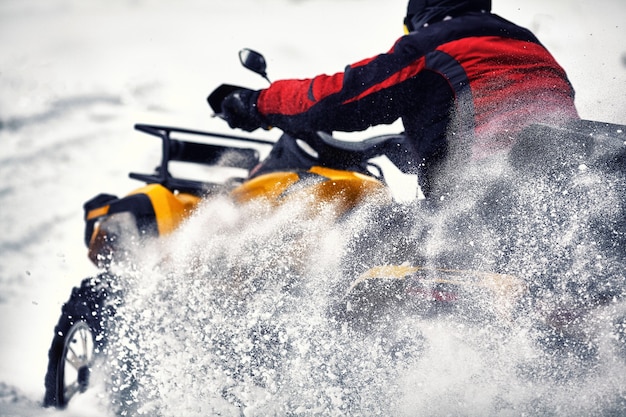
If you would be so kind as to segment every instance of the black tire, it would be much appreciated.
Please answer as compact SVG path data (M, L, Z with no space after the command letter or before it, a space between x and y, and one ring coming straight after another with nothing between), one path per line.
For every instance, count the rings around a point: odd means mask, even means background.
M48 354L49 358L47 372L45 378L45 392L43 406L48 407L64 408L75 393L85 392L89 385L89 377L96 355L102 352L106 341L105 320L113 314L112 307L106 303L110 293L111 276L102 274L97 277L84 279L80 286L73 289L70 297L63 307Z

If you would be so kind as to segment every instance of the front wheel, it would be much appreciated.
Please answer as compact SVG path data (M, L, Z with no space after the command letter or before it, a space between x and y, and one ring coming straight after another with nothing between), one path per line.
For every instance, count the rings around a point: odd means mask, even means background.
M44 406L49 407L64 408L68 402L75 394L85 392L89 385L89 378L96 355L101 352L106 340L103 321L113 313L106 301L110 294L111 276L103 274L95 278L84 279L80 287L74 288L68 301L64 304L49 351L48 367L45 379L45 387Z

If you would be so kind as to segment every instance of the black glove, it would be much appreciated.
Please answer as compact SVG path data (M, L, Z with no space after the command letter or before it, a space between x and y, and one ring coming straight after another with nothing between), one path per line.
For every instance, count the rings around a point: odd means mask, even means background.
M222 111L222 116L228 123L231 128L238 128L250 132L260 127L267 128L268 125L262 116L258 113L257 106L258 91L246 89L240 89L233 92L224 98L221 105Z

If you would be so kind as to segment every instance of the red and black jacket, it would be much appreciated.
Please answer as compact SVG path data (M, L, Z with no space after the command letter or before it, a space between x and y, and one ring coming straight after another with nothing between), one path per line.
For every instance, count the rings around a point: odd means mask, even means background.
M344 72L331 75L320 75L311 79L277 81L260 93L257 102L259 111L271 124L292 132L319 131L356 131L380 124L389 124L402 117L406 133L413 141L416 161L427 161L445 152L452 122L451 109L464 121L453 125L472 132L474 138L472 150L474 158L503 149L511 145L506 138L525 125L558 117L578 118L574 103L574 92L565 72L531 32L493 14L473 12L432 24L400 38L390 51L348 66Z

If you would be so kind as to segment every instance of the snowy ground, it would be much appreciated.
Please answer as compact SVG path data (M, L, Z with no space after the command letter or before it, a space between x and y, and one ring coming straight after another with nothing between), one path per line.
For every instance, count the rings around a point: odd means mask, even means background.
M131 129L134 122L179 125L192 128L228 132L227 126L212 118L204 98L218 83L229 82L261 88L265 81L241 69L235 52L245 46L263 51L268 59L270 78L298 77L341 70L345 64L386 50L400 33L405 1L343 0L240 0L227 2L190 0L171 2L152 0L86 1L74 0L3 0L0 4L0 358L0 416L75 415L106 415L103 411L85 402L64 412L40 409L48 347L61 306L80 279L94 273L82 243L82 202L100 192L123 194L137 185L126 178L127 171L151 171L158 150ZM495 0L494 11L533 30L568 72L577 93L578 109L584 118L626 124L626 45L626 3L620 0L525 1ZM461 377L432 375L441 392L454 389ZM419 369L426 376L437 368Z

